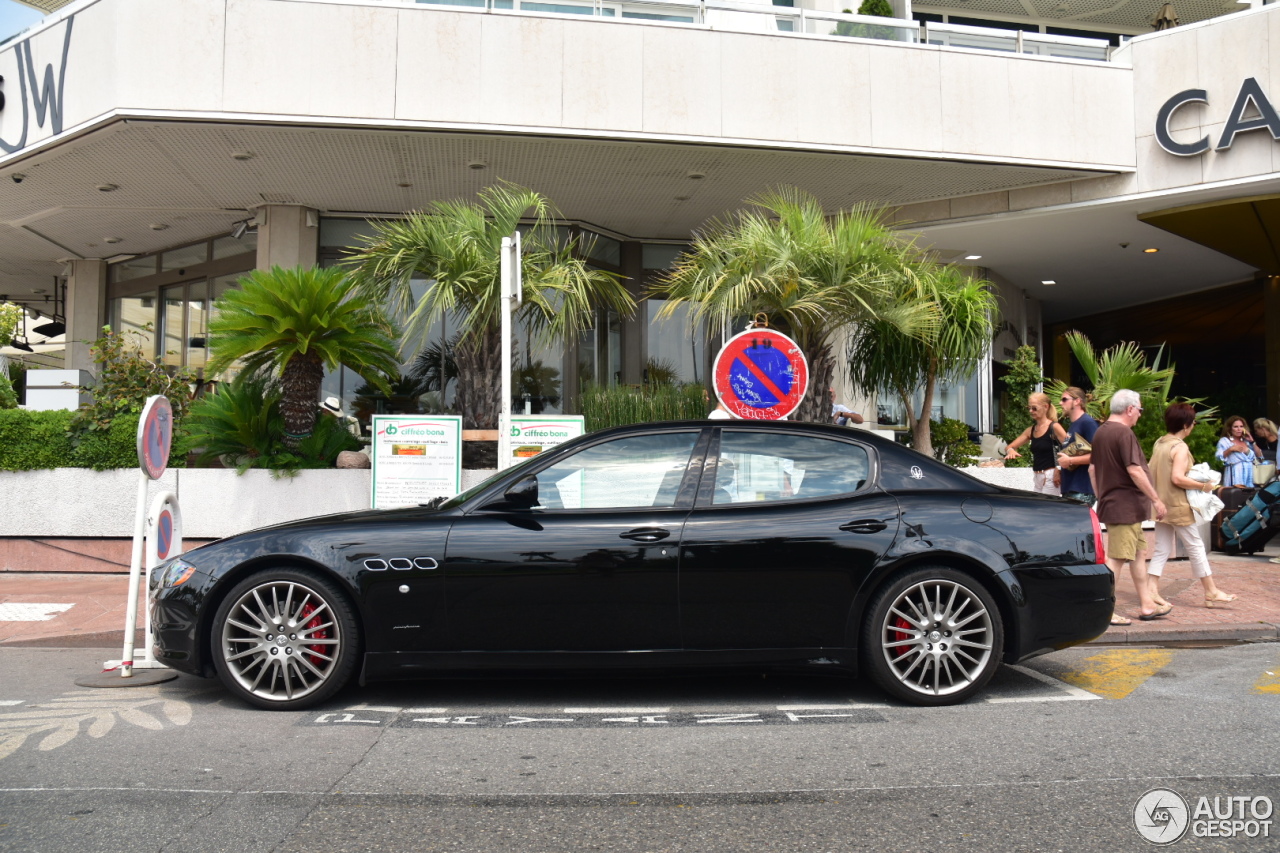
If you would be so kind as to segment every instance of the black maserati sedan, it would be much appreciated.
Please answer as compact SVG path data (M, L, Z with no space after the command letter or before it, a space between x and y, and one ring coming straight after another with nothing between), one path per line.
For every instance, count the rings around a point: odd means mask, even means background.
M159 565L150 578L156 659L182 672L219 678L230 692L261 708L295 710L321 703L349 682L482 673L758 668L866 674L888 694L919 706L959 703L983 689L1000 665L1091 640L1106 629L1114 606L1114 581L1103 559L1098 521L1089 507L1076 502L988 485L923 455L859 430L818 423L694 421L637 425L592 433L528 459L459 495L417 507L326 516L291 522L222 539Z

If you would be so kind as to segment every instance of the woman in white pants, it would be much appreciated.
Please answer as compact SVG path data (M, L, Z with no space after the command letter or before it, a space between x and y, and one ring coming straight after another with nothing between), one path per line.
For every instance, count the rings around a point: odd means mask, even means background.
M1216 587L1206 555L1187 496L1187 489L1209 491L1215 487L1189 478L1187 474L1194 461L1185 442L1195 425L1195 411L1188 403L1174 403L1167 408L1164 417L1168 433L1155 442L1149 465L1158 495L1167 508L1166 517L1155 524L1155 541L1154 554L1147 566L1148 582L1152 597L1159 607L1168 604L1159 593L1159 580L1172 549L1175 536L1180 540L1191 564L1193 574L1203 584L1206 608L1236 600L1236 596L1224 593Z

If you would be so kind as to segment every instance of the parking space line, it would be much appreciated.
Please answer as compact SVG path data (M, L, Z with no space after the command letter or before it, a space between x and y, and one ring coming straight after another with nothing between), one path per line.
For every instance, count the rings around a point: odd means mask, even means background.
M885 709L891 707L883 703L863 703L861 704L815 704L793 705L777 705L776 710L784 712L815 711L840 711L858 709Z
M563 709L563 713L570 714L621 714L640 715L661 714L670 713L670 707L569 707Z
M1011 665L1010 668L1033 679L1053 687L1068 694L1070 698L1077 700L1094 700L1103 698L1094 693L1040 672L1020 665ZM1027 699L1009 697L1007 698L994 698L986 700L990 702L1036 701L1027 697Z
M0 700L0 706L14 706L22 704L26 700Z

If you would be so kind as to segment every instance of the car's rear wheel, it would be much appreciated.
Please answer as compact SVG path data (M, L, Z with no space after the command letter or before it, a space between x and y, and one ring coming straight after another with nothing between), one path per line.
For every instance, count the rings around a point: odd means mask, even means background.
M257 707L280 710L299 710L328 699L351 679L358 656L359 636L353 609L344 594L331 582L313 572L296 569L270 569L257 572L235 586L218 607L212 629L213 662L221 680L230 691Z
M861 648L864 669L883 690L900 699L919 705L942 705L960 703L984 688L998 668L1003 646L1003 628L1000 613L992 596L976 579L960 571L944 567L932 566L909 570L892 578L872 599L863 628Z

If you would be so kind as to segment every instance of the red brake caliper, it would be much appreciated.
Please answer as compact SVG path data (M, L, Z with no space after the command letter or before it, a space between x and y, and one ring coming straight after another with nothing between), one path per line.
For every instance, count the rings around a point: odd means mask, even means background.
M910 623L900 616L894 619L890 632L890 642L901 642L910 639L913 635L909 631L912 627ZM892 649L892 654L896 657L901 656L907 653L910 647L905 646L900 646Z
M319 617L309 618L317 609L315 605L308 603L301 610L300 617L303 621L303 627L310 633L321 624ZM309 662L318 667L322 667L323 663L319 655L325 651L325 646L312 644L305 647L312 654L308 655ZM314 639L329 639L329 629L325 629L311 634Z

